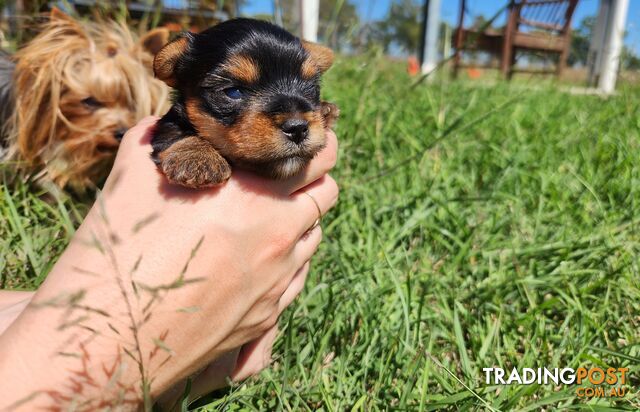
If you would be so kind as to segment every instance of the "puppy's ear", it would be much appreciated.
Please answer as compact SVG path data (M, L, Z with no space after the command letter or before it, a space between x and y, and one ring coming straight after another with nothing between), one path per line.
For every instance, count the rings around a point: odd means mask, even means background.
M155 56L153 66L155 76L171 87L176 87L176 79L175 72L177 64L182 57L186 54L190 46L192 39L192 35L189 33L165 45Z
M170 33L167 28L161 27L152 30L148 32L139 39L139 44L142 50L146 51L154 57L169 41Z
M320 71L322 73L326 72L332 65L334 60L334 55L333 51L329 48L316 43L314 43L303 40L302 43L303 47L309 55L310 62L314 64Z

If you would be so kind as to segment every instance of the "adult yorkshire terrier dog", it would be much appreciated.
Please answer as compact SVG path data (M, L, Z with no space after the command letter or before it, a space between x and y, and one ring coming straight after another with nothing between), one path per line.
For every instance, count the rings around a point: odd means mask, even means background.
M165 46L154 58L155 75L177 90L173 106L158 123L152 141L153 150L152 158L170 182L193 188L211 187L225 182L231 176L231 166L245 168L271 178L285 178L300 172L325 144L325 128L331 127L338 114L336 105L320 101L320 77L333 63L333 52L326 47L302 41L278 26L266 22L249 19L236 19L222 23L197 34L189 33Z
M41 33L11 58L0 56L0 115L4 113L4 134L6 157L31 170L39 170L39 177L56 183L61 186L69 185L76 189L81 189L100 180L108 173L116 150L125 131L144 116L164 113L169 106L168 89L164 83L153 77L152 71L153 57L168 41L169 33L164 29L156 29L137 40L125 26L114 22L92 23L76 21L55 8L48 23L43 26Z

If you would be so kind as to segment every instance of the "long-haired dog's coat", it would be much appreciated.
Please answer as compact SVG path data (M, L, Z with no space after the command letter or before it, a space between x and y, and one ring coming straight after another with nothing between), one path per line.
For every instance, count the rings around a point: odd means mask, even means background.
M56 10L35 38L13 56L0 56L0 113L5 144L5 157L32 171L39 170L41 178L56 182L59 186L70 185L79 189L104 177L108 172L116 150L124 132L144 116L164 113L168 107L168 89L164 83L153 77L152 70L153 56L168 40L168 31L161 29L152 31L138 40L124 25L115 23L98 23L78 22Z
M231 166L242 167L271 178L285 178L300 172L325 144L325 128L331 127L338 114L336 105L320 101L320 77L333 63L333 52L326 47L302 41L278 26L252 19L235 19L220 24L197 34L189 33L167 45L155 56L154 69L156 76L176 89L174 104L168 113L159 121L154 133L152 158L171 182L192 188L211 187L225 182L231 174Z

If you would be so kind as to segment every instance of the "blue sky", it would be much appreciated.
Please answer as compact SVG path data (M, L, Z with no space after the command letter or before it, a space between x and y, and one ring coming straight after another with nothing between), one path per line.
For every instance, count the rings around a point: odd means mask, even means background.
M640 54L640 0L630 0L627 21L628 36L625 40L626 44ZM376 20L384 18L392 0L371 0L367 1L357 0L352 2L357 5L361 20ZM472 15L481 14L488 18L492 16L502 7L506 4L507 0L467 0L468 7ZM576 10L573 21L574 26L579 24L584 17L597 14L599 0L581 0ZM273 0L249 0L248 5L243 8L242 12L246 14L267 13L273 13ZM442 0L441 18L453 25L458 16L459 0Z

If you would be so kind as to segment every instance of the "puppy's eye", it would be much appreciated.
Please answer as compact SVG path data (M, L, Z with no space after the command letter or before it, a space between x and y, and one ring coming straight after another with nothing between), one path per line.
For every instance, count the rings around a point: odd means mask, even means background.
M100 102L96 99L95 98L90 96L82 100L81 103L87 108L91 110L95 110L104 107L104 104Z
M224 94L231 99L236 100L242 99L244 96L244 94L242 90L238 88L233 87L231 88L224 89Z

